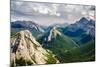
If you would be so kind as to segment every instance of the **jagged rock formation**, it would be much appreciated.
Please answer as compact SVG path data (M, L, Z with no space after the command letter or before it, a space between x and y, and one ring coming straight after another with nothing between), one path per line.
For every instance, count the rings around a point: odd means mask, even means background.
M43 48L42 47L36 40L32 35L31 32L27 31L29 30L23 30L25 31L21 31L19 32L15 35L11 37L11 65L14 66L21 66L25 65L23 66L28 65L39 64L43 64L50 63L53 61L55 62L53 63L58 63L59 61L55 58L55 54L54 56L50 51ZM51 62L49 60L52 60Z
M56 27L53 27L53 29L51 29L48 37L48 41L51 41L52 38L56 38L57 35L61 35L61 34L57 29L56 31Z
M56 39L56 38L58 35L61 36L61 31L60 33L57 29L57 27L53 26L55 27L53 27L48 31L47 31L45 35L44 33L43 41L46 42L51 42L53 40L51 39Z

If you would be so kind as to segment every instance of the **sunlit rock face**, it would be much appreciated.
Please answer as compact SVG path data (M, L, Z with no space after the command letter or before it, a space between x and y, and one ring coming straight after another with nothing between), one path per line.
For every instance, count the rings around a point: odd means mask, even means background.
M41 64L46 64L48 59L47 55L49 55L49 51L48 53L49 50L46 50L43 48L42 47L36 40L32 35L30 31L26 30L22 31L21 31L17 33L17 34L12 37L11 38L11 62L13 66L21 66L26 65ZM56 63L58 63L58 62L54 55L52 53L52 58L55 59Z

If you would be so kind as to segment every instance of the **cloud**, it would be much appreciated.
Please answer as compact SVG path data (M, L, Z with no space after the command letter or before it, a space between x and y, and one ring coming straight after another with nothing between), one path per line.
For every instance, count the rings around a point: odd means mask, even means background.
M63 23L67 22L70 23L74 23L77 19L78 21L81 17L85 16L83 17L88 17L92 18L90 17L94 18L95 16L95 6L88 5L84 6L86 5L76 5L66 4L62 4L46 3L39 3L35 2L37 3L31 2L27 2L17 1L15 2L11 1L11 19L12 21L19 20L30 20L35 21L40 24L47 24L47 26L49 22L49 24L58 23Z

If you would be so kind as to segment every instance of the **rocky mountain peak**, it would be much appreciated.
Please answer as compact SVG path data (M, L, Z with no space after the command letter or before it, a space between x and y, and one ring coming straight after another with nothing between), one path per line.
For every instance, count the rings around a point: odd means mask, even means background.
M78 23L83 24L87 24L89 21L87 18L83 17L78 21Z
M16 35L11 38L11 63L15 65L13 66L17 66L18 64L18 66L22 64L21 63L25 65L39 64L43 64L47 63L48 57L45 55L49 55L48 51L43 48L42 47L36 40L32 35L30 31L26 30L22 31L21 31L16 34ZM56 60L52 54L52 58L55 59L55 62Z

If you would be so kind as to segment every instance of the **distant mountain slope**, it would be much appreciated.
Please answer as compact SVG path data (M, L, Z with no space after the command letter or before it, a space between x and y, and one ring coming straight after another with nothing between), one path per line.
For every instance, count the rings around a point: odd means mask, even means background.
M35 39L32 35L31 32L27 31L29 30L23 30L25 31L21 31L19 32L15 35L11 37L11 63L12 67L15 66L23 66L27 65L40 64L53 63L57 63L60 62L56 59L54 54L52 54L52 52L43 48L42 47Z
M11 22L11 35L13 35L22 30L27 30L27 29L31 31L33 35L33 36L37 38L39 36L43 33L44 33L44 30L42 26L35 23L36 22L30 21L13 21L15 22Z
M77 22L66 27L62 29L62 31L63 33L71 38L78 43L81 42L81 45L83 43L87 43L88 42L93 39L95 38L95 21L91 19L89 20L84 17L82 18L78 21ZM86 42L86 41L87 41L87 42Z
M16 22L11 22L11 28L26 28L33 29L37 31L44 32L44 31L41 27L41 26L32 21L14 21Z
M64 34L72 36L76 36L80 35L85 32L86 33L92 35L94 38L95 34L95 21L91 19L92 20L88 20L84 17L82 18L78 21L75 23L68 26L63 29Z

